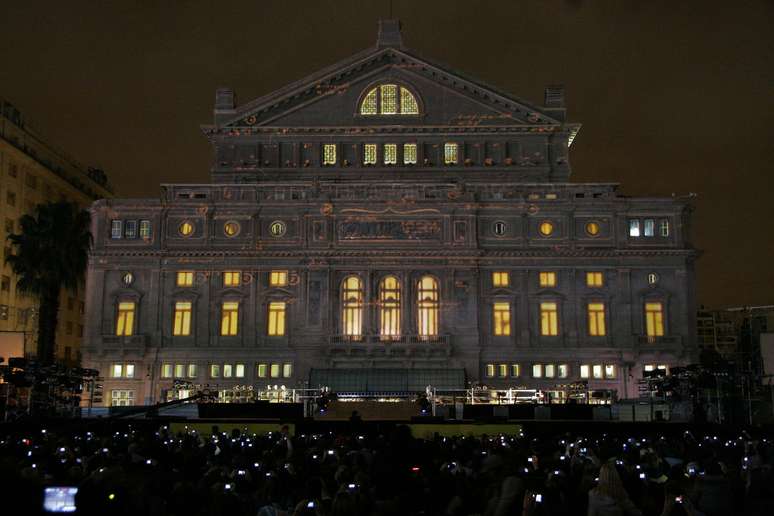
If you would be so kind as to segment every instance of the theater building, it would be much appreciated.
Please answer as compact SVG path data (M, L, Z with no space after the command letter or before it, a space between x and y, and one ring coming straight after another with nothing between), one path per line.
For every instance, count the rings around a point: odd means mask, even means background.
M236 386L330 387L334 391L424 391L426 385L449 389L476 386L546 388L584 380L593 388L616 390L619 397L637 397L636 383L646 367L682 365L695 360L694 250L690 244L688 198L632 198L619 195L616 183L570 183L570 149L581 125L566 121L563 89L547 87L543 105L534 105L422 57L404 47L398 22L382 21L375 46L258 99L240 105L229 88L216 91L213 123L201 127L214 153L210 184L164 184L159 199L104 199L92 205L94 242L87 282L85 366L99 369L105 377L105 404L143 404L167 399L177 379L226 391Z

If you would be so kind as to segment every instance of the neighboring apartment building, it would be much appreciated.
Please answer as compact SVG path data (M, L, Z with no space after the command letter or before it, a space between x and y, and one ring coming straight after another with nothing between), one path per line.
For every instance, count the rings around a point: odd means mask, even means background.
M690 239L690 202L687 197L633 198L618 194L616 183L570 183L569 149L581 125L567 122L562 88L547 88L543 106L533 105L417 55L404 47L397 21L381 22L377 45L263 97L237 106L233 90L217 90L213 124L201 128L215 150L210 184L163 184L160 199L106 199L92 205L95 249L89 264L84 365L103 371L108 405L154 403L174 395L176 381L186 381L226 392L270 386L327 386L336 391L424 391L425 386L462 390L473 382L499 388L522 386L550 390L561 384L588 380L589 388L616 390L620 397L637 397L637 381L648 368L680 366L697 361L694 262L697 256Z
M64 153L56 149L38 135L20 113L10 102L0 99L0 224L2 228L3 249L0 279L0 348L7 350L23 349L27 356L35 355L37 328L37 302L35 298L20 294L16 288L16 278L4 260L12 251L6 236L20 231L19 219L25 214L32 214L39 203L61 200L72 201L87 209L96 199L112 197L113 193L103 171L85 168ZM78 362L83 334L84 289L80 288L78 294L62 291L58 328L56 357L71 364Z

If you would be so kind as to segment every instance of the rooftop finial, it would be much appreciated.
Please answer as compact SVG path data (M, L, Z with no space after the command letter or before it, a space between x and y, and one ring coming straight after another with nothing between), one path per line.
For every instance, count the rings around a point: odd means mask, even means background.
M378 35L377 46L378 48L391 47L403 47L400 21L396 19L389 19L385 20L380 20L378 24Z

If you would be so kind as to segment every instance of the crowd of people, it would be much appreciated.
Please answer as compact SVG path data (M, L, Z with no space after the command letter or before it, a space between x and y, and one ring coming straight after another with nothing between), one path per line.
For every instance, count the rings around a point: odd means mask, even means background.
M174 434L167 426L153 427L124 425L94 432L44 429L28 432L0 430L0 488L5 506L18 508L5 514L43 514L45 487L73 487L75 514L103 515L254 516L380 516L396 515L493 516L587 515L704 516L743 514L769 514L774 504L773 484L774 444L765 438L746 435L655 435L645 426L639 436L600 432L575 435L544 430L507 435L413 437L408 426L398 425L387 428L360 425L345 432L303 433L288 430L258 435L238 430L202 433L186 427Z

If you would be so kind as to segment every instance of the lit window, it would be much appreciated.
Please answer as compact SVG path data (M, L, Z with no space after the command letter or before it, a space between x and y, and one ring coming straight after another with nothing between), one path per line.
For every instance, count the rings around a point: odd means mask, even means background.
M135 390L111 390L111 406L133 406L135 402Z
M123 365L121 364L113 364L112 371L112 377L117 378L119 378L123 376Z
M361 280L356 276L349 276L344 281L342 285L342 333L349 338L355 340L359 340L362 335L363 290Z
M509 286L510 281L509 280L509 272L498 271L492 273L492 282L494 287L505 287Z
M223 274L223 283L224 287L236 287L240 286L241 282L241 273L238 271L225 271Z
M220 365L216 364L212 364L210 368L210 377L212 378L216 378L220 377Z
M499 364L498 369L498 373L499 377L503 378L507 377L508 369L508 365L506 364Z
M497 221L493 223L492 228L493 233L497 236L504 236L508 227L504 221Z
M257 365L257 377L261 378L265 378L267 375L268 366L264 363L261 363Z
M373 165L377 163L377 144L364 144L364 157L363 161L364 165Z
M604 303L588 303L588 331L590 336L606 336L605 311Z
M532 369L532 376L535 378L541 378L543 375L543 368L542 364L533 364Z
M139 237L143 239L149 239L151 236L151 222L148 220L141 220L139 224Z
M373 115L377 114L377 93L378 89L374 88L367 94L361 104L360 113L364 115Z
M644 365L644 371L647 372L652 372L655 368L656 367L652 364L648 364Z
M223 336L233 336L237 335L238 329L238 321L239 301L230 301L228 302L223 302L222 306L221 329L220 334Z
M589 378L590 374L590 366L588 365L581 365L580 368L580 378L586 379Z
M224 224L224 232L226 236L231 237L236 236L240 231L240 224L234 221L229 221Z
M401 114L419 114L418 104L415 97L410 91L405 88L401 87L400 89L401 101Z
M558 320L557 303L553 302L543 302L540 304L541 320L541 335L546 336L554 336L558 335Z
M649 302L645 304L646 326L646 332L648 337L659 337L664 335L663 308L663 304L660 302Z
M495 365L493 364L487 364L486 367L486 376L489 377L494 377L495 375Z
M412 93L406 88L393 84L385 84L372 88L364 97L359 110L361 115L395 115L399 113L403 115L415 115L419 113L418 102Z
M510 327L510 302L495 302L493 305L493 327L494 335L499 336L507 336L511 334Z
M286 364L283 364L283 369L282 374L284 378L288 378L292 377L292 364L288 363L284 363Z
M189 287L193 285L194 272L190 271L181 271L177 272L176 279L176 285L179 287Z
M336 144L323 144L323 165L335 165L337 160L336 155Z
M397 144L384 144L384 151L383 160L385 165L393 165L397 164Z
M668 219L662 219L660 222L659 228L660 232L660 236L664 237L668 237L669 235L670 230L669 221Z
M282 221L273 221L269 227L269 232L272 237L281 237L285 234L287 229L286 224Z
M541 287L555 287L557 283L556 280L556 272L539 272L539 283Z
M554 224L548 221L543 221L539 226L539 232L544 236L549 236L553 233L554 229Z
M190 335L191 320L192 312L192 303L189 301L179 301L175 303L173 334L175 336L186 336Z
M596 236L598 235L600 231L600 227L598 223L594 222L588 222L585 227L586 231L587 234L591 236Z
M185 221L179 225L179 233L183 236L190 236L193 232L194 228L191 222Z
M400 297L400 284L398 279L394 276L387 276L381 280L379 288L379 296L380 306L379 310L380 318L380 337L384 340L394 339L400 336L401 329L400 320L400 312L401 308Z
M282 287L287 286L288 282L288 271L284 270L275 270L270 272L270 287Z
M427 337L436 336L438 333L439 322L438 318L439 304L439 295L437 282L433 277L425 276L420 279L418 286L418 294L417 298L418 304L418 315L417 319L418 333L421 337Z
M275 378L279 377L280 373L280 364L273 363L270 367L270 377Z
M270 302L268 310L268 336L281 336L285 335L286 304L285 302Z
M133 239L137 237L137 220L128 220L125 222L124 233L126 239Z
M647 276L647 280L648 284L653 285L657 283L659 278L658 274L654 273L649 273Z
M653 237L654 235L655 222L654 219L646 219L644 220L643 235L646 237Z
M188 377L191 378L195 378L197 375L197 365L195 364L188 364Z
M228 378L232 377L233 373L233 368L231 364L224 364L222 369L223 375L224 378Z
M162 378L171 378L172 376L173 367L172 364L163 364L161 374Z
M586 283L588 287L602 287L604 282L603 277L603 272L586 272Z
M389 115L397 114L397 101L398 103L397 93L398 87L393 84L386 84L381 86L381 109L380 114Z
M520 365L518 364L511 364L511 376L514 377L519 377L520 375Z
M629 236L632 237L639 237L640 235L640 221L637 219L633 219L629 220Z
M121 239L123 235L122 225L123 227L122 220L111 220L111 239Z
M612 379L616 378L616 366L611 364L606 364L604 367L604 372L605 378Z
M567 378L569 375L569 368L567 364L561 364L557 365L557 376L560 378Z
M135 365L133 364L126 364L125 366L125 370L124 374L126 378L134 378L135 369Z
M129 336L133 335L135 312L135 303L130 301L124 301L119 303L116 325L116 336Z
M403 163L407 165L413 165L417 163L417 144L413 143L403 144Z
M553 364L546 364L544 367L544 374L546 378L554 378L556 373L555 370L555 365Z
M245 365L243 364L236 364L234 370L234 376L238 378L244 378L245 374Z
M602 365L598 364L596 364L592 366L592 375L594 379L601 379L603 376L603 370Z
M184 377L185 371L185 365L183 364L175 364L174 369L174 377L176 378L180 378Z
M444 163L448 165L458 163L458 143L445 143L444 148Z

